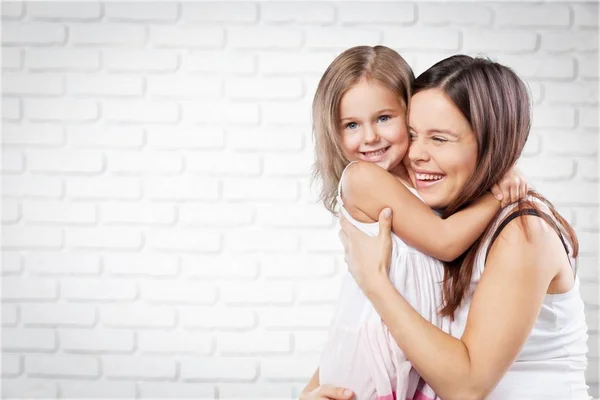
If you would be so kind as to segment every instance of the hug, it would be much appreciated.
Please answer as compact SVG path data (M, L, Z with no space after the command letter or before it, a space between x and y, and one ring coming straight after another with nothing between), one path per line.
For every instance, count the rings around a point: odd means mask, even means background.
M515 167L527 140L531 124L530 98L525 84L510 68L488 59L457 55L442 60L415 78L409 64L395 51L383 46L357 46L339 54L321 77L313 103L313 122L316 157L314 176L323 181L321 200L327 209L339 216L348 269L318 369L301 394L301 399L458 400L483 399L590 399L584 375L587 364L587 329L575 261L579 250L575 231L544 196L531 188Z

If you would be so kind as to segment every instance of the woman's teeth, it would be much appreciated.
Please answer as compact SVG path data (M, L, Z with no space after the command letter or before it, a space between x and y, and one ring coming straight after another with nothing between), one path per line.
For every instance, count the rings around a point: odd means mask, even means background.
M372 157L382 155L386 152L389 147L388 147L374 151L368 152L361 153L368 157Z
M444 176L444 175L424 174L420 173L416 173L415 175L418 180L434 181L442 179Z

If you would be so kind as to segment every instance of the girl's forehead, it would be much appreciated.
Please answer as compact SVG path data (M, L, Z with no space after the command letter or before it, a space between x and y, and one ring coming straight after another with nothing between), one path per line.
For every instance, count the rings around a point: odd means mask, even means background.
M403 105L403 102L400 96L394 91L388 87L378 82L362 82L354 85L347 90L343 95L340 102L342 107L356 105L361 107L370 106L378 107L378 105L384 104Z

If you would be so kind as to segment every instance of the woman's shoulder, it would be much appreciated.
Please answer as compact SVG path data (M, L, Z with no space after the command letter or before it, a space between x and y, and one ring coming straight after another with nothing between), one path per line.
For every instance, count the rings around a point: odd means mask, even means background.
M515 204L502 210L495 224L489 233L484 247L485 253L484 262L487 262L488 256L495 252L500 258L507 257L518 253L527 254L527 258L533 263L545 259L546 255L554 252L551 248L563 249L565 242L557 222L548 208L541 200L532 197L519 204Z
M524 237L528 240L530 236L536 238L544 235L548 230L553 231L553 227L556 223L548 206L542 201L536 197L532 196L528 196L519 202L513 203L501 210L498 217L495 222L492 234L501 235L509 235L514 236L518 239Z
M540 200L533 196L529 196L519 203L512 203L501 210L488 231L476 256L476 261L481 273L493 248L498 256L513 254L519 251L535 251L542 254L549 245L555 245L558 236L553 225L555 222L547 206Z

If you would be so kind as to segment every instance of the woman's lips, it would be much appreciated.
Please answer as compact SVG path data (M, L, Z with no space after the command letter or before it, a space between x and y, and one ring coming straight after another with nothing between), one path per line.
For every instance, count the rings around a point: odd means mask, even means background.
M445 178L441 178L441 179L435 181L431 181L423 180L416 179L416 188L419 189L425 189L433 186L443 181L444 181Z
M416 185L415 185L417 189L422 189L429 188L445 180L445 175L441 174L432 173L414 172L415 176L415 181Z

